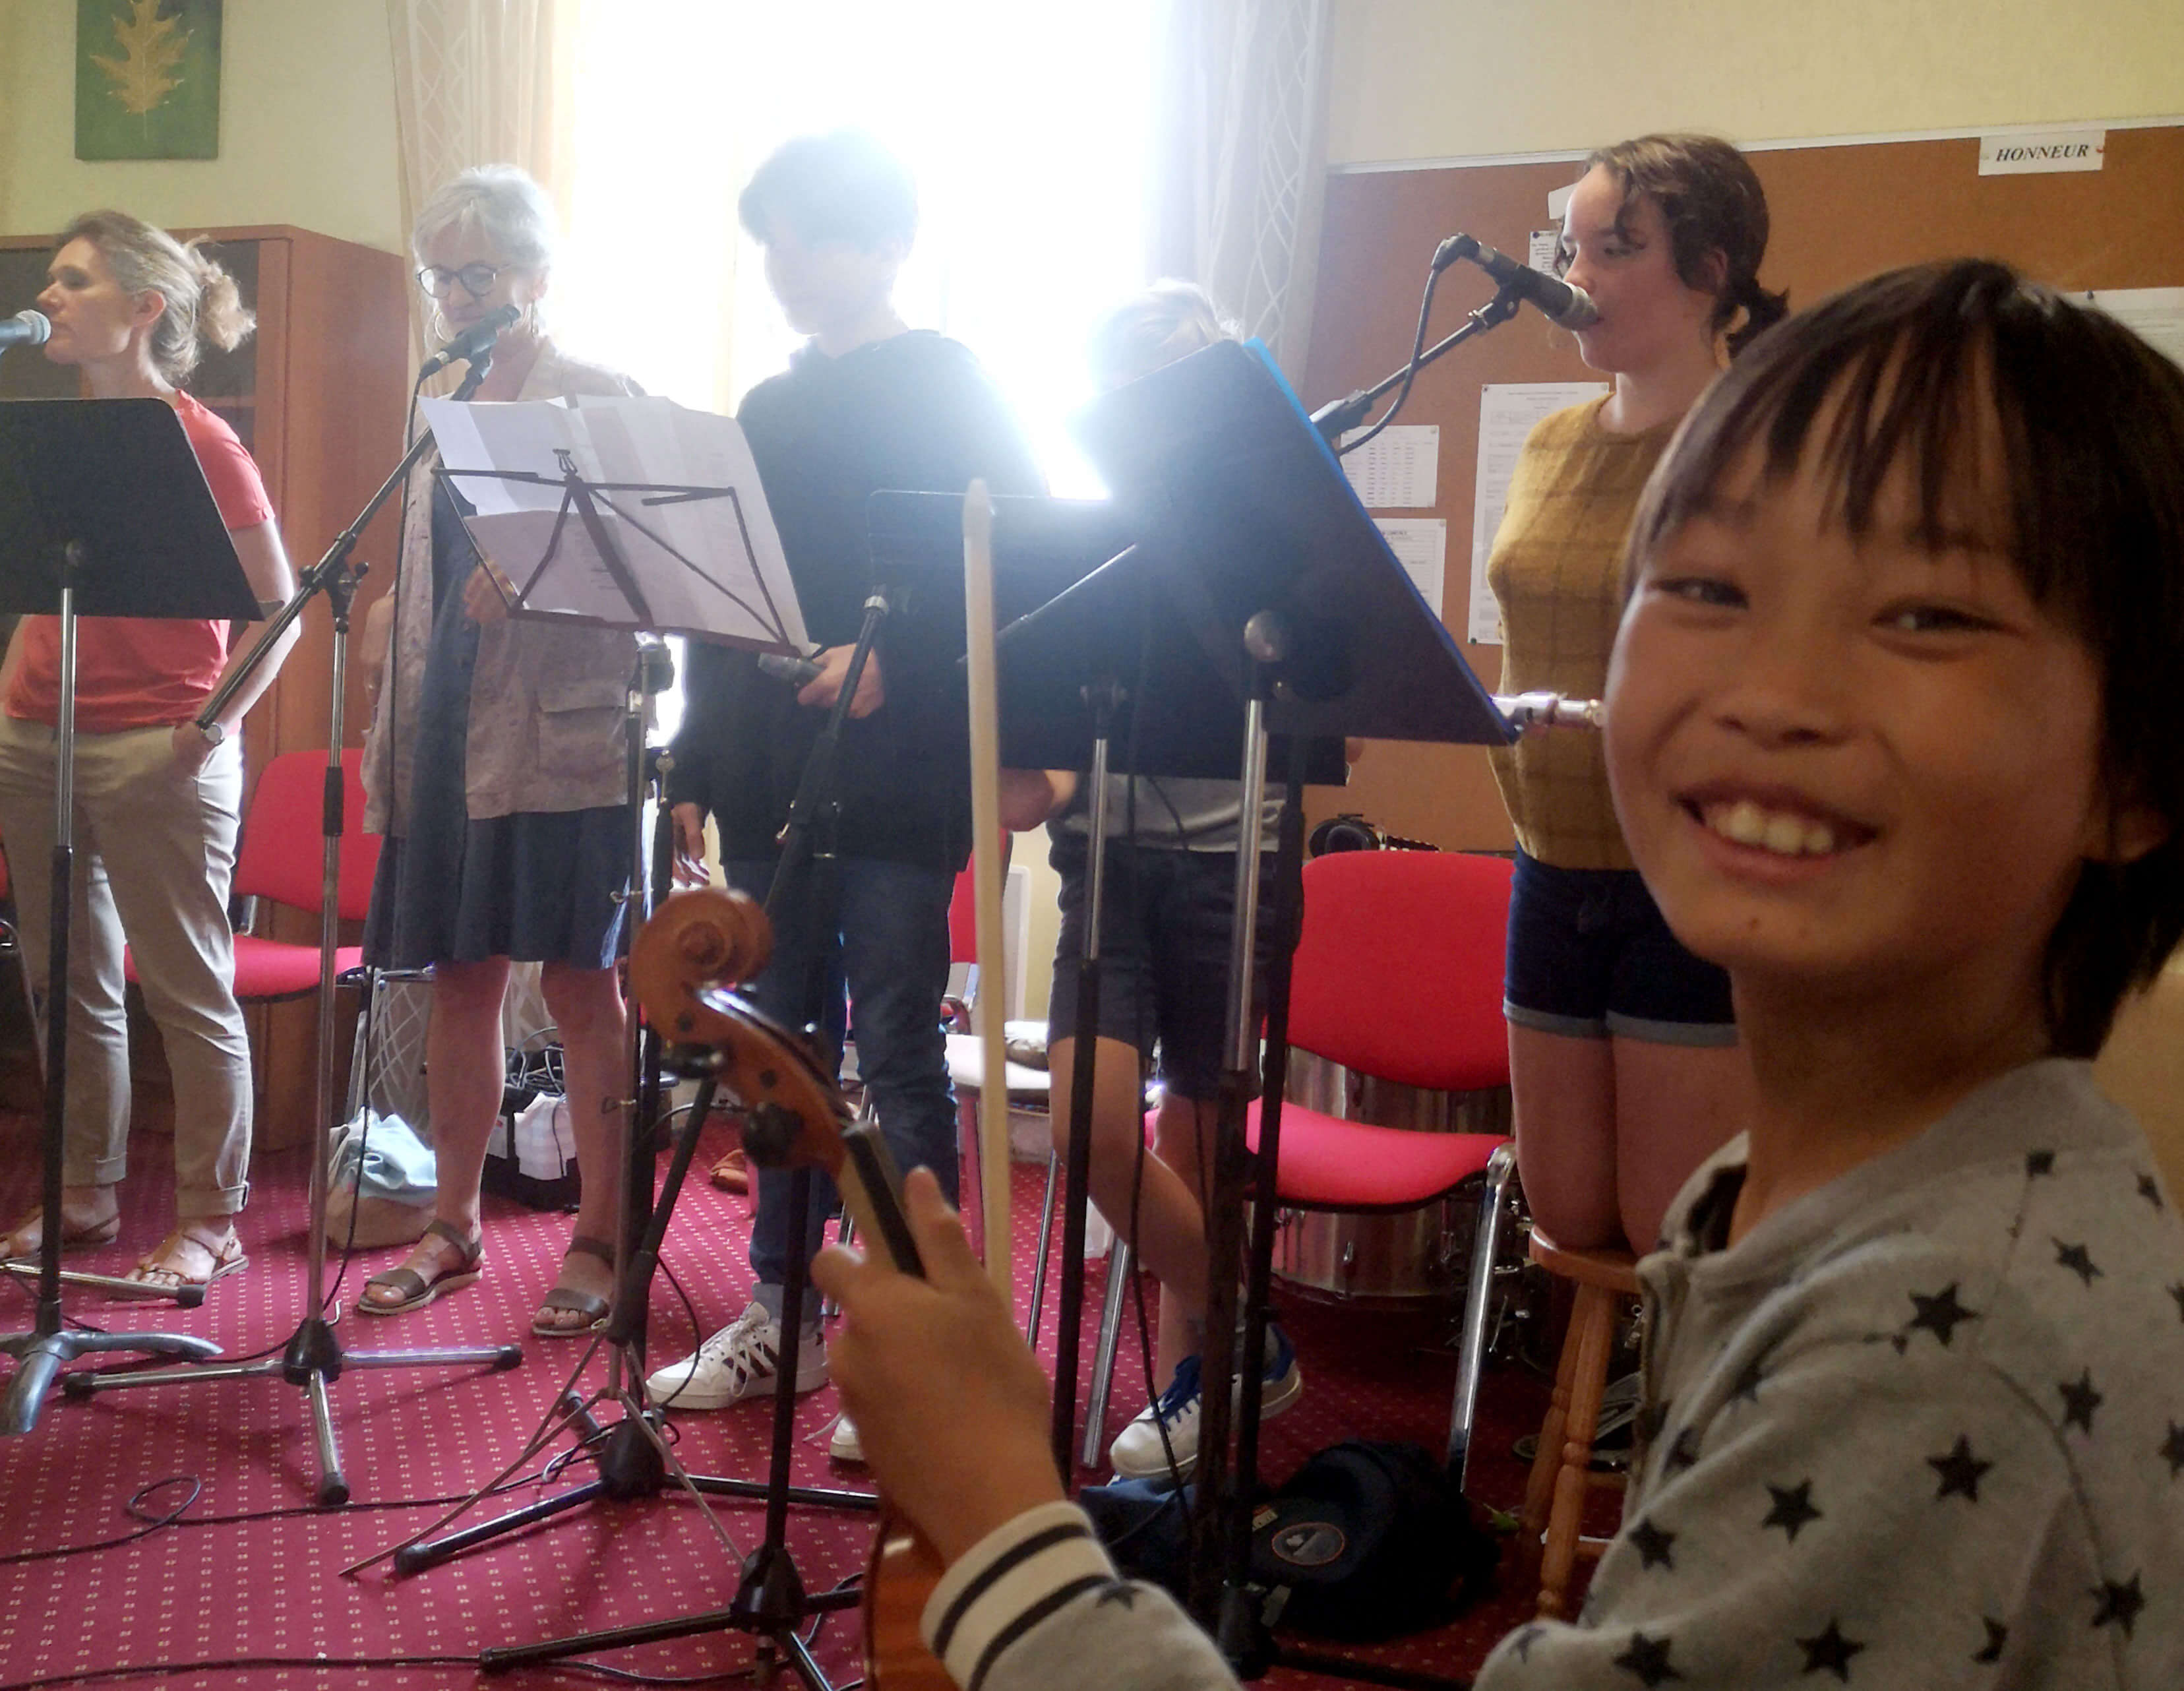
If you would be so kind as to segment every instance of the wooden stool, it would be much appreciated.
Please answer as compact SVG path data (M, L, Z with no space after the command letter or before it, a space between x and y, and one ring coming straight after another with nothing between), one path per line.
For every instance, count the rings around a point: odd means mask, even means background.
M1541 1426L1520 1517L1520 1565L1539 1579L1538 1614L1553 1619L1565 1616L1567 1585L1578 1555L1596 1560L1609 1541L1581 1534L1582 1518L1588 1493L1596 1487L1624 1488L1624 1476L1592 1472L1591 1454L1621 1298L1638 1294L1634 1256L1624 1252L1564 1250L1535 1229L1529 1246L1531 1260L1575 1284L1575 1301L1547 1414Z

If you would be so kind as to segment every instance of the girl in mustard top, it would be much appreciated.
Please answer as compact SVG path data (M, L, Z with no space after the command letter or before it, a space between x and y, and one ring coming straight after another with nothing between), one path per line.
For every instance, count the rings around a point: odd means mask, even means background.
M1737 1129L1750 1083L1721 970L1688 954L1670 935L1632 866L1610 799L1598 734L1564 731L1532 736L1496 756L1496 771L1520 847L1510 925L1506 995L1518 1158L1526 1197L1542 1231L1565 1247L1652 1249L1668 1203L1702 1158ZM1736 148L1708 137L1652 135L1596 152L1565 208L1561 271L1595 300L1599 321L1576 336L1585 362L1613 378L1609 396L1546 417L1529 437L1516 469L1488 572L1505 623L1503 688L1599 698L1621 606L1622 544L1643 486L1680 421L1741 344L1785 314L1785 300L1757 282L1769 225L1761 184Z

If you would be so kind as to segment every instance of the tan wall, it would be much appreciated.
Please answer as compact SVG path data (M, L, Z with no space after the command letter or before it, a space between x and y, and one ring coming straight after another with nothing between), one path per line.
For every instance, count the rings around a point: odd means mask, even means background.
M224 10L220 152L216 160L83 163L74 159L75 6L70 0L0 0L0 233L47 233L84 209L112 204L169 227L286 223L391 250L403 250L391 49L385 0L227 0Z
M2184 114L2184 7L2173 0L2097 0L2061 8L2046 0L1836 0L1800 5L1747 0L1336 0L1330 120L1331 159L1350 164L1583 148L1656 129L1697 127L1745 142L2059 120L2162 116Z

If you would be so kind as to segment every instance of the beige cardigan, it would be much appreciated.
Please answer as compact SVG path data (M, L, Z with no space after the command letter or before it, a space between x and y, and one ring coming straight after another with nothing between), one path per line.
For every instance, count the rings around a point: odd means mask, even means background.
M482 626L473 677L465 751L466 814L481 820L521 812L566 812L620 804L627 796L625 706L636 653L632 637L621 632L511 620ZM429 449L411 474L406 494L388 674L365 739L362 774L367 796L365 827L368 832L404 835L424 668L433 624L431 572L432 476L440 460ZM631 379L604 368L569 360L549 342L542 350L518 397L526 402L575 394L629 395L642 392Z

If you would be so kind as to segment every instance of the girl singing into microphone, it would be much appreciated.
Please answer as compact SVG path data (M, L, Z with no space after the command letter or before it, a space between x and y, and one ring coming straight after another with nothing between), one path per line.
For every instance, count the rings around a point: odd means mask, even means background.
M1741 1125L1751 1085L1721 970L1688 954L1669 931L1633 866L1610 800L1599 734L1564 729L1529 734L1494 758L1519 848L1510 923L1506 991L1517 1146L1524 1194L1542 1231L1565 1247L1652 1249L1668 1202L1697 1163ZM1732 146L1708 137L1656 134L1593 153L1566 207L1557 263L1563 276L1591 296L1599 320L1575 334L1581 357L1613 380L1607 397L1547 417L1531 433L1516 467L1487 572L1505 624L1502 690L1599 698L1620 608L1618 562L1641 489L1683 416L1737 349L1785 313L1785 300L1756 279L1769 232L1765 196L1749 165Z

